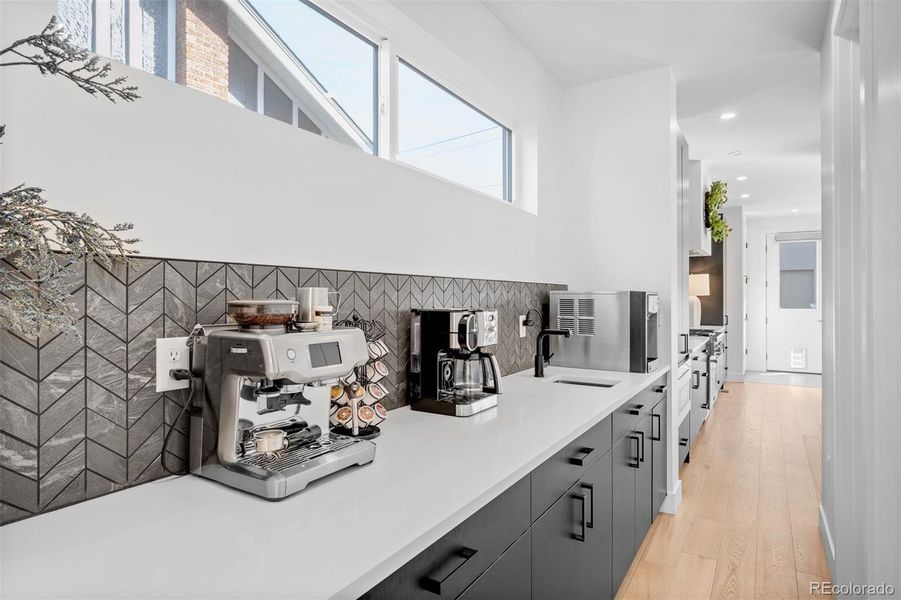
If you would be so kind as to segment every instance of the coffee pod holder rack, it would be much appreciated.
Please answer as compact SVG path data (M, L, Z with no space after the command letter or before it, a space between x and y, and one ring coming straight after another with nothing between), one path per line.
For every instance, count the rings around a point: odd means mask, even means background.
M353 373L342 379L332 389L329 417L330 429L332 433L363 439L373 439L381 433L377 424L387 419L387 412L381 402L388 394L379 382L388 374L378 371L377 364L381 364L381 369L387 370L382 361L390 352L382 340L386 332L385 326L381 321L366 319L353 310L348 317L335 323L335 327L354 327L363 330L369 350L369 358L365 365L355 368Z

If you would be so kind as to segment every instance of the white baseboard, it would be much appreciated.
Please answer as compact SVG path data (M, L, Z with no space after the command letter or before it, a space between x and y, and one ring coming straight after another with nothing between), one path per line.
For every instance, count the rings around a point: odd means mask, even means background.
M835 550L833 538L829 526L827 517L821 504L818 508L819 518L819 527L829 569L834 579L835 567Z
M667 494L661 507L661 511L670 514L676 514L682 500L682 483L680 479L676 484L675 490Z

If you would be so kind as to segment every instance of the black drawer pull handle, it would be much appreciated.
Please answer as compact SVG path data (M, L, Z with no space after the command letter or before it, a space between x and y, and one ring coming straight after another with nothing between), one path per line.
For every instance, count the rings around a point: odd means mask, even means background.
M688 438L680 438L679 443L679 445L684 447L687 446L688 446L689 440Z
M640 454L639 458L639 462L645 462L645 435L644 431L638 431L637 433L641 436L641 440L639 446Z
M587 489L591 494L591 499L589 503L589 519L586 524L589 529L593 528L594 512L594 484L582 483L581 486L583 489Z
M640 410L636 409L629 409L628 412L628 414L633 415L641 415Z
M700 371L696 370L692 370L692 389L699 389L700 385Z
M581 533L572 533L573 539L581 542L585 542L586 530L586 509L585 494L575 493L571 496L580 502L581 506Z
M426 590L437 595L442 595L442 586L470 559L477 554L477 550L465 547L462 547L452 555L452 559L463 559L440 579L430 575L423 578L421 582L421 587Z
M570 458L569 461L571 464L579 466L584 466L585 462L588 458L595 450L594 448L582 447L578 452L583 456L575 456Z
M660 414L653 413L651 416L652 418L652 426L651 441L662 441L662 419ZM657 431L656 436L653 432L653 423L656 422L657 427Z
M655 388L655 393L665 394L667 390L667 385L662 385Z
M639 468L639 451L636 446L634 457L630 455L629 464L630 467L637 469ZM630 435L627 437L631 440L635 441L637 446L640 441L637 435Z

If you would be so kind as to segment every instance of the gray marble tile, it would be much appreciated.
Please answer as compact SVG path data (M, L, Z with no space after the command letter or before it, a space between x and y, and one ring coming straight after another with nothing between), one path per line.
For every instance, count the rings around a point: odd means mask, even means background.
M8 504L6 504L0 501L0 525L10 523L32 516L32 513L21 510Z
M69 359L77 352L81 351L84 346L84 340L77 334L73 332L59 335L40 349L40 376L42 379L55 370ZM81 323L78 328L83 332L83 323Z
M78 384L85 376L85 352L78 352L40 382L40 411L47 409L74 386Z
M114 306L94 291L89 289L87 293L87 313L89 317L116 335L123 338L126 337L127 331L126 317L125 313Z
M99 355L95 352L89 349L87 352L87 368L88 378L121 398L126 397L126 373L115 365Z
M198 307L202 307L222 294L226 288L226 270L225 265L218 265L219 269L212 273L196 287L196 302Z
M138 362L145 357L151 354L155 356L155 347L156 339L161 338L165 336L163 316L161 315L157 319L141 331L128 342L128 351L129 363L133 364Z
M167 266L176 270L188 283L192 287L196 285L197 277L198 263L194 261L184 260L167 260Z
M149 270L136 278L129 281L128 290L128 312L131 313L138 307L161 290L163 286L164 267L162 263L158 263Z
M128 405L128 423L127 427L131 427L151 408L162 398L162 394L155 392L155 385L146 385L135 393L129 400Z
M77 444L85 438L85 422L84 417L85 413L81 411L55 434L47 440L43 442L39 450L40 460L40 476L42 477L58 463Z
M88 287L105 299L111 304L123 312L126 307L126 288L125 284L99 264L92 262L88 265L87 272L87 281Z
M196 288L192 280L186 279L171 263L167 262L165 266L165 288L185 305L190 307L193 312L196 302Z
M124 428L127 422L127 406L125 400L118 397L114 394L89 379L87 385L87 406L90 410L95 412L116 424Z
M143 303L135 308L128 316L128 339L131 340L158 319L162 317L164 310L164 293L162 288L161 288ZM128 356L131 363L140 357Z
M129 397L133 397L137 393L141 391L147 385L153 386L155 374L155 353L150 353L141 360L138 364L131 367L128 373L128 389Z
M127 435L126 430L100 415L94 412L89 410L87 414L87 437L91 440L100 444L111 450L116 452L124 456L127 454Z
M233 275L237 275L247 287L252 287L253 281L253 265L229 263L229 267L231 271L228 284L230 288L234 279Z
M129 452L133 453L142 446L149 437L155 431L163 424L164 414L164 407L163 396L159 395L156 402L152 405L131 424L128 430L128 444ZM131 418L131 406L129 415Z
M38 510L38 481L24 476L5 468L0 467L0 499L4 502L28 511L35 512Z
M186 305L174 295L167 292L164 298L164 314L170 319L176 323L185 331L190 331L196 322L196 316L193 305Z
M196 283L201 284L214 274L221 270L225 265L225 263L211 262L197 262L197 274ZM223 284L224 286L224 279Z
M71 481L56 497L52 502L46 506L45 510L52 510L80 502L86 499L86 488L85 473L82 472L75 477Z
M82 441L77 446L40 480L39 486L40 492L40 504L43 510L52 502L59 493L63 491L75 477L82 473L85 463L85 445Z
M268 275L264 277L254 286L253 293L254 299L269 299L275 296L277 283L277 272L274 268Z
M127 482L127 462L126 458L88 439L87 446L87 468L109 480L114 482L123 484Z
M36 447L22 442L0 432L0 466L11 470L31 479L37 479L38 452ZM0 500L4 498L3 490L0 488Z
M257 287L266 279L275 274L276 268L272 266L255 266L252 267L252 282L253 287Z
M86 497L90 499L105 495L123 489L124 485L120 485L90 471L86 471Z
M164 333L165 337L185 337L190 336L191 330L183 328L182 326L166 316L164 319Z
M37 365L38 361L38 351L35 346L16 336L5 331L0 330L0 360L31 378L37 378L38 369Z
M45 443L86 407L85 385L79 383L41 414L39 427L41 444ZM82 419L82 434L84 424Z
M87 346L117 366L123 369L125 368L127 359L126 350L126 345L124 341L111 333L99 324L89 318L87 322L87 331L86 342Z
M224 322L225 318L226 302L226 294L224 290L212 299L205 305L199 309L197 316L197 323L210 324Z
M151 435L144 444L131 455L128 460L128 478L130 483L141 481L148 481L162 476L163 472L159 462L159 456L162 448L163 438L163 426L160 424L160 428Z
M0 397L0 428L14 436L32 444L38 444L38 419L37 415L6 399Z
M234 266L230 265L227 270L226 278L227 300L236 299L243 300L253 298L253 293L252 286L242 277L235 271Z

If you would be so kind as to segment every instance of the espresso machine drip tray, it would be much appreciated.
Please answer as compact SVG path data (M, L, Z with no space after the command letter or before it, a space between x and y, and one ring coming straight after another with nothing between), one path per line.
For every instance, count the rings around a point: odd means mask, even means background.
M323 435L319 439L295 448L291 448L277 453L254 452L254 441L250 441L245 444L246 456L238 462L246 465L258 467L270 472L282 472L317 458L349 447L355 444L357 440L343 436L329 435Z

